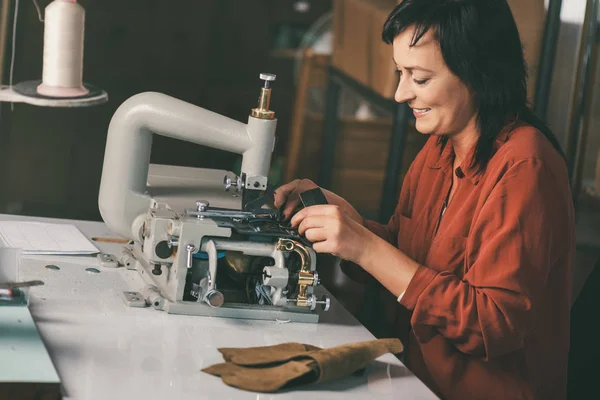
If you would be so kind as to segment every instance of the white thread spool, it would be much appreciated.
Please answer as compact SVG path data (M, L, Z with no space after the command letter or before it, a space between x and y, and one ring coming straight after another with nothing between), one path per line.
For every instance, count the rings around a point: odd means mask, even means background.
M45 8L45 21L42 83L37 87L37 92L42 95L52 97L73 97L82 96L88 93L82 82L85 10L74 0L55 0Z

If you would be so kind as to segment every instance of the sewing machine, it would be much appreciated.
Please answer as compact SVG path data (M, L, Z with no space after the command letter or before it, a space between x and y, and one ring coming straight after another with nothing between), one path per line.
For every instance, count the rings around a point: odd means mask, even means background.
M270 106L272 74L260 74L263 81L257 108L252 108L247 125L163 94L149 92L133 96L122 104L114 114L109 127L99 195L99 209L104 220L112 231L132 241L133 245L126 246L119 258L120 264L138 271L148 285L140 292L123 292L123 298L129 306L152 306L167 313L241 318L318 322L316 307L329 308L330 298L317 299L314 290L319 284L315 253L308 242L280 218L279 211L272 206L272 189L268 184L268 174L275 141L276 118ZM227 171L203 170L180 167L149 165L153 133L236 153L242 155L241 173L238 177ZM181 181L187 182L186 190L172 189ZM201 195L193 201L190 193Z

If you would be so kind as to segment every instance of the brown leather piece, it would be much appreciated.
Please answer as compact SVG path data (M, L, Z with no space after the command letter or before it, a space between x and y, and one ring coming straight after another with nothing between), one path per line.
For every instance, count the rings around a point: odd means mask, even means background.
M349 375L356 371L365 367L372 361L382 355L387 353L398 354L403 351L403 345L399 339L379 339L370 341L348 344L325 350L311 352L306 355L315 360L319 368L319 382L327 381Z
M249 367L241 366L231 363L221 363L204 369L201 371L220 377L227 385L250 391L259 392L274 392L282 388L292 381L305 376L312 381L316 380L316 364L314 360L308 359L297 361L293 360L273 367Z
M231 386L246 390L258 392L273 392L285 387L289 388L311 383L328 381L352 374L364 368L373 360L386 353L397 354L403 352L403 345L399 339L381 339L344 345L328 349L321 349L314 346L297 343L286 343L272 346L249 348L223 348L219 349L227 362L211 366L201 371L223 378L223 382Z
M221 348L217 349L222 353L224 360L241 366L257 366L285 362L306 354L311 351L321 350L321 348L310 345L298 343L284 343L279 345L247 348Z

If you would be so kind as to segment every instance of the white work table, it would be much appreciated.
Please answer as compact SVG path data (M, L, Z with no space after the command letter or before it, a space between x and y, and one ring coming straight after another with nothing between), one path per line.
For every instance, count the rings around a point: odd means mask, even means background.
M343 344L375 339L368 331L333 298L329 312L322 312L319 324L293 323L172 315L150 308L130 308L125 305L120 295L121 291L136 291L144 286L136 271L100 267L97 258L89 256L46 256L22 255L20 275L21 280L42 279L46 284L30 290L30 311L60 377L66 399L180 399L251 399L256 400L298 398L323 399L430 399L437 398L394 355L386 354L370 365L362 377L352 376L335 381L272 394L255 393L228 387L219 378L200 372L203 368L223 361L217 348L263 346L289 342L300 342L327 348ZM0 215L1 220L24 220L74 224L88 237L114 237L103 223ZM121 244L94 243L103 252L118 255ZM101 273L85 272L88 267L96 267ZM61 270L48 270L45 265L57 265Z

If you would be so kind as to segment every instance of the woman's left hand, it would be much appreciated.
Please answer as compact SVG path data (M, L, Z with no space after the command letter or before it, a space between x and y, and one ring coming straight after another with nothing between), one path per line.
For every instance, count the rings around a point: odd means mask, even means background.
M297 227L299 234L305 236L307 240L313 243L313 249L318 253L328 253L360 265L371 240L374 234L355 221L336 205L315 205L303 209L296 213L291 221L292 227Z

